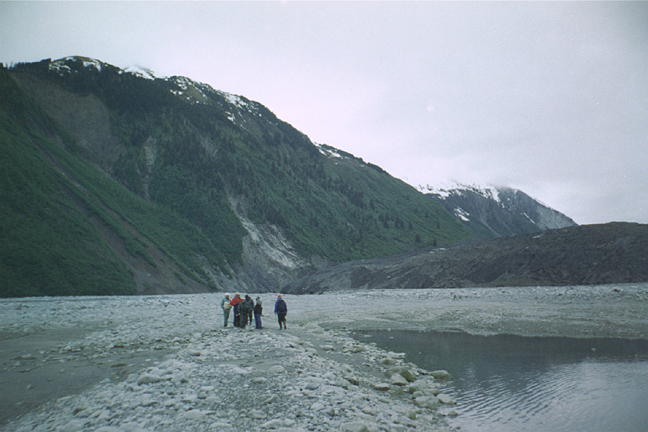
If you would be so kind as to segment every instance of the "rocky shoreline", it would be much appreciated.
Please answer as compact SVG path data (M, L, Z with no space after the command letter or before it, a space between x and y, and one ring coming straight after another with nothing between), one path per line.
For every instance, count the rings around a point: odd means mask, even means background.
M353 339L343 330L325 330L313 323L290 322L289 330L279 331L274 320L261 330L216 327L220 313L212 311L209 328L188 334L194 325L182 326L183 319L162 338L157 327L147 338L145 327L133 328L133 321L89 332L83 336L45 350L30 351L7 359L7 347L19 339L41 337L43 328L30 329L27 334L9 336L4 328L2 343L4 385L11 374L16 380L12 385L23 386L22 397L36 390L37 384L29 381L48 379L40 370L52 364L61 369L57 375L58 385L66 386L76 375L67 373L85 362L110 371L100 382L90 384L85 389L50 400L3 425L2 431L104 432L268 430L287 431L412 431L449 430L443 415L452 414L453 399L443 393L449 377L444 371L427 371L407 362L404 354L385 351ZM30 305L26 301L21 309L35 312L45 305ZM147 302L165 313L174 305L161 306L157 302ZM148 358L134 365L133 358L139 353ZM192 306L200 306L201 302L192 302ZM77 322L88 317L78 316Z
M316 431L359 431L447 430L437 409L443 400L449 407L456 402L442 393L446 377L443 372L430 373L405 362L401 354L385 352L371 346L354 341L337 332L324 331L314 327L298 328L294 333L269 330L213 330L195 334L179 351L153 366L129 375L122 381L106 381L79 395L66 396L6 427L5 431L94 431L101 432L241 430ZM111 367L119 368L127 365L114 362ZM336 355L347 362L332 359Z
M416 290L348 292L309 296L285 296L289 306L288 329L280 331L273 316L265 316L264 330L222 328L218 294L115 298L17 299L0 301L0 381L5 392L0 397L0 428L4 431L110 432L195 431L451 431L445 416L453 415L456 402L444 393L453 386L442 365L427 371L409 362L403 353L390 352L354 339L350 331L363 329L456 330L485 334L553 335L591 337L648 338L648 327L644 318L648 305L648 285L644 285L513 289ZM270 295L262 295L267 305L273 301Z

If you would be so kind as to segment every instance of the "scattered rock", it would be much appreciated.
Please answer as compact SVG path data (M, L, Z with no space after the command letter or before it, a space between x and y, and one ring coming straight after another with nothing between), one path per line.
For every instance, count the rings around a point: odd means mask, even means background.
M268 398L264 401L265 404L274 403L278 401L279 401L279 399L278 395L274 394Z
M376 410L371 407L363 407L362 410L363 413L373 416L377 415L376 414Z
M415 398L414 400L415 404L419 407L424 408L434 409L438 407L439 401L436 396L431 395L429 396L420 396Z
M451 374L445 370L437 370L432 372L431 371L431 375L436 379L441 380L447 380L451 379Z
M457 403L455 399L451 396L446 394L441 393L436 396L440 403L444 404L453 405Z
M373 386L373 388L377 390L386 391L390 389L391 387L391 385L387 383L379 382L380 383L375 383Z
M202 419L206 415L204 411L197 409L193 410L191 410L184 413L182 417L192 420L198 420Z
M278 429L284 426L284 422L282 420L278 419L274 419L262 424L260 427L266 429Z
M416 376L406 367L402 366L395 366L390 368L386 371L386 373L387 377L391 378L394 374L399 374L409 382L412 382L416 380Z
M314 390L318 389L321 385L321 383L313 381L310 381L304 385L304 388L308 390Z
M396 385L400 386L404 386L408 385L408 381L401 375L398 373L392 375L390 379L390 383Z
M253 418L254 419L263 419L267 418L267 414L261 411L253 409L248 413L249 417Z
M352 422L342 423L340 426L340 430L343 432L369 432L369 430L366 424L362 422L354 421L356 422Z
M357 386L360 384L360 380L354 375L346 374L348 375L344 375L344 379L348 381L350 383L356 386Z
M162 380L160 376L147 373L144 373L138 378L137 383L138 385L142 385L156 383Z
M319 402L315 402L317 403L312 404L310 408L311 408L312 411L320 411L324 409L325 407L326 406Z

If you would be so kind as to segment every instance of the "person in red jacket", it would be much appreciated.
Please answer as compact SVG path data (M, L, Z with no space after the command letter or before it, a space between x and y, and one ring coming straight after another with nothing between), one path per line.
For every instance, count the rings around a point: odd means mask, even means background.
M240 303L243 301L239 293L236 293L234 298L232 299L231 304L233 308L234 312L234 326L236 327L240 327L240 318L241 320L240 311Z

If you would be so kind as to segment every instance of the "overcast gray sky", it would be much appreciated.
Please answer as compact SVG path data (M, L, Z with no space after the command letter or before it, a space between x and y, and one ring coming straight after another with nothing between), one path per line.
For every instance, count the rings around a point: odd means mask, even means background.
M90 56L122 68L137 65L151 69L157 77L181 75L259 102L317 142L332 145L380 166L410 184L440 186L449 181L516 187L583 224L623 221L648 223L648 2L640 2L256 2L0 2L0 62L7 64L76 55Z

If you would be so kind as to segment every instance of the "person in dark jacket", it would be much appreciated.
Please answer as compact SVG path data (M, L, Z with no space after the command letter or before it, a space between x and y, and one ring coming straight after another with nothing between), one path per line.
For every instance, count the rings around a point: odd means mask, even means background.
M256 299L256 303L254 307L254 315L256 327L256 329L262 329L262 323L261 319L263 307L262 306L262 302L259 296Z
M245 328L248 323L248 314L253 311L254 307L254 303L250 296L246 294L245 300L240 303L240 328Z
M251 325L253 321L253 317L255 304L253 300L250 297L249 302L249 306L247 319L249 320L247 321L248 325Z
M279 328L287 329L286 325L287 305L285 301L283 300L281 295L279 295L275 304L275 313L278 317Z

